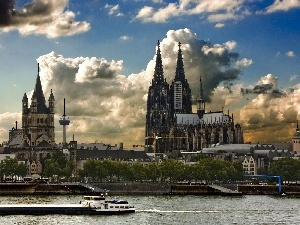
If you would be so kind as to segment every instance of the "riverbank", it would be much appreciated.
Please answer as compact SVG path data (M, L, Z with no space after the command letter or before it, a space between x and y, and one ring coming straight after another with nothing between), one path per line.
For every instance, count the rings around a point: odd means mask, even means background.
M91 184L75 183L46 184L34 183L0 183L0 195L35 195L33 194L42 195L62 194L77 195L88 195L97 193L100 189L104 192L108 192L109 195L225 195L227 194L211 186L202 184L184 184L186 185L179 184L157 183L95 183ZM280 193L277 185L246 185L232 184L224 185L220 185L231 190L236 191L242 195L276 195L284 193L287 195L300 195L300 185L282 185Z

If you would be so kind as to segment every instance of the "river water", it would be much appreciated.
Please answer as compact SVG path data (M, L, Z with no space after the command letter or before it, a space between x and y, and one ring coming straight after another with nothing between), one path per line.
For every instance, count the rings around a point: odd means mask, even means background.
M128 200L130 204L135 206L137 212L133 214L104 216L90 216L84 215L80 216L58 215L32 216L25 216L21 215L13 216L0 216L0 224L4 224L8 225L13 224L23 225L32 224L46 225L59 224L66 225L70 224L74 225L107 224L111 225L120 224L136 224L140 225L165 224L179 225L198 224L292 224L300 224L300 197L294 196L272 196L249 195L245 196L234 197L212 196L113 196L115 198ZM54 195L56 196L0 196L0 204L35 203L48 203L54 204L77 203L80 201L82 196Z

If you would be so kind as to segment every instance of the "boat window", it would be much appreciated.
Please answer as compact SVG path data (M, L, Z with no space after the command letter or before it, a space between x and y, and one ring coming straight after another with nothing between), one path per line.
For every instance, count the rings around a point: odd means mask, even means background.
M97 196L84 196L84 200L105 200L105 197Z

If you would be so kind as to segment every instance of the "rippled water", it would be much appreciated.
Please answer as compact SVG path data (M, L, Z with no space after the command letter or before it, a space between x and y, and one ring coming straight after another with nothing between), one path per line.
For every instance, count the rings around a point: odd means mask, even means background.
M79 216L57 215L35 216L2 216L0 219L0 224L45 224L49 225L54 224L114 224L137 224L141 225L150 224L170 224L174 225L189 224L300 224L300 198L288 196L251 196L236 197L206 196L126 196L118 197L128 200L130 204L136 207L137 212L133 214L105 216ZM61 196L0 196L1 204L30 203L49 203L53 204L76 203L80 201L82 196L70 196L65 195Z

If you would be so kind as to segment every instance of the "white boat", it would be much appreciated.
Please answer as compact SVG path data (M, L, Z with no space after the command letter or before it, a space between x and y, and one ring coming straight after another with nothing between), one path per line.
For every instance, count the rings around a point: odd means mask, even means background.
M126 200L116 200L118 199L110 200L106 200L106 198L102 195L98 196L84 196L84 198L82 202L81 203L82 207L84 207L94 209L97 211L112 213L112 214L119 213L130 213L135 212L135 208L132 206L130 206Z
M55 205L51 204L20 204L0 205L0 215L38 215L55 214L78 215L86 214L89 215L105 215L118 214L133 213L135 212L135 208L129 205L127 201L123 200L108 200L102 195L98 196L84 196L83 201L78 204L63 204L65 205L59 204Z

